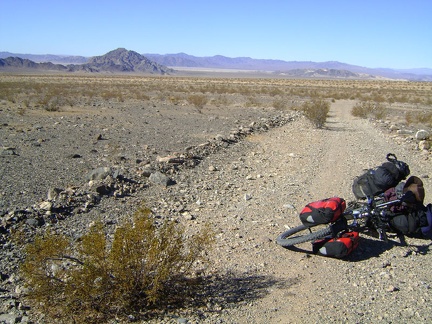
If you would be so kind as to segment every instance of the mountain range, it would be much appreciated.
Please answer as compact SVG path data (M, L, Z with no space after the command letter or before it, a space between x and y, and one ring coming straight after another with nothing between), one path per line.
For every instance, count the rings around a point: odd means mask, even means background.
M303 78L317 78L321 77L336 78L351 78L364 79L383 78L422 81L432 81L432 69L428 68L420 69L408 69L368 68L334 61L322 62L273 60L267 59L255 59L248 57L240 57L232 58L219 55L208 57L197 57L183 53L173 54L142 54L122 48L118 48L101 56L89 57L66 55L51 55L19 54L7 52L0 52L0 69L13 69L22 68L44 70L95 72L126 73L133 72L159 74L177 74L176 68L201 69L229 69L271 73L272 75Z
M14 71L15 70L45 70L69 72L108 73L128 73L135 72L140 73L161 74L161 75L173 73L175 71L150 60L137 52L127 50L123 48L119 48L105 54L105 55L88 58L73 56L64 56L44 55L40 57L36 55L26 55L14 54L5 58L1 58L5 52L0 53L0 70ZM63 61L68 62L72 60L84 63L79 64L71 64L65 65L58 63ZM36 62L29 59L29 56L35 60L50 58L52 62Z

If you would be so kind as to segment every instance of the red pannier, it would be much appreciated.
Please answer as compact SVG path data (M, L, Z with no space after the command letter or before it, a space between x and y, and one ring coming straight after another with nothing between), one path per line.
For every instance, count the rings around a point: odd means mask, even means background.
M352 251L358 247L359 239L359 233L357 232L352 231L343 233L340 237L336 238L327 238L320 240L318 240L312 243L313 247L313 252L324 256L336 258L343 258L349 255Z
M344 211L346 207L346 203L343 198L335 197L325 199L309 203L304 207L300 213L300 219L302 223L306 226L311 227L320 224L325 224L329 223L334 222L341 216Z

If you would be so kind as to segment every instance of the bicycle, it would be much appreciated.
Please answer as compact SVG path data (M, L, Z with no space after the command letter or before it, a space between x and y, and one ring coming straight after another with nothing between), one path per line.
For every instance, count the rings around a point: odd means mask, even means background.
M399 161L393 153L388 153L386 157L387 161L380 166L368 170L360 176L354 179L352 188L356 200L347 204L343 198L333 197L309 203L300 213L301 225L286 230L276 238L276 243L285 248L292 248L300 244L311 241L314 251L328 256L343 257L347 255L358 246L359 238L359 233L377 234L378 238L383 241L388 242L388 232L394 233L399 239L401 245L406 245L405 235L432 239L432 204L424 205L424 192L423 183L420 178L413 176L404 181L410 173L409 167L406 163Z
M337 220L329 224L307 225L303 224L289 229L278 236L276 241L280 246L288 248L306 242L322 239L328 237L337 238L343 233L350 231L360 232L376 231L380 240L387 242L388 240L387 233L390 228L389 222L392 216L393 216L389 209L392 206L400 204L404 201L402 198L387 202L385 202L382 195L375 197L367 197L367 201L356 201L349 203L347 208ZM397 234L402 244L404 241L403 235ZM320 229L316 231L311 230L319 227ZM300 235L294 235L300 233Z

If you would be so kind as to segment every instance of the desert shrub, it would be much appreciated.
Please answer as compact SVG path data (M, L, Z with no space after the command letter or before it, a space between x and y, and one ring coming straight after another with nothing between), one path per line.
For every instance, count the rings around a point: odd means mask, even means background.
M150 100L150 96L147 94L137 91L136 91L134 95L135 98L139 100L145 101L149 101Z
M371 95L371 97L372 101L377 102L385 102L386 100L386 99L381 93L377 92L373 92Z
M223 106L229 106L231 103L229 98L225 95L220 95L212 99L211 103L216 106L218 107Z
M82 322L87 323L106 322L111 319L132 314L145 313L181 297L173 291L176 281L182 281L190 273L192 266L200 257L211 241L209 230L204 230L198 235L187 237L183 228L173 222L166 222L157 226L146 208L141 208L135 213L133 220L118 226L111 241L107 238L102 223L98 223L76 243L67 237L48 232L35 238L34 242L26 246L26 259L21 268L24 280L29 288L28 299L33 306L51 320L70 323Z
M377 119L383 119L387 114L387 109L382 104L370 101L361 101L363 102L359 102L352 108L351 113L353 116L363 118L373 117Z
M330 108L330 103L324 100L320 99L316 99L309 101L305 101L300 108L303 112L306 117L318 128L322 128L325 124Z
M387 109L384 105L380 104L375 104L373 109L372 112L372 116L376 119L384 119L387 115Z
M248 108L253 107L258 107L260 104L260 102L255 96L251 95L247 97L245 103L244 102L244 107Z
M285 110L287 106L286 100L281 99L277 99L272 102L272 106L276 109L281 110Z
M410 111L406 112L405 117L406 122L408 125L413 124L424 124L430 126L432 126L432 112L430 111Z
M271 96L284 95L284 91L279 88L271 88L268 92L269 95Z
M172 104L177 105L181 104L180 103L183 99L183 97L179 95L171 95L169 98L169 100Z
M27 108L28 107L18 107L17 111L18 115L23 116L26 114Z
M370 102L364 101L362 102L356 103L353 107L351 111L351 114L356 117L364 118L368 118L367 117L372 110L372 105Z
M23 100L23 103L26 108L29 108L31 104L30 105L30 100L27 98Z
M191 104L194 105L201 113L201 109L207 104L208 100L208 99L205 95L195 94L194 95L190 95L187 97L187 101Z
M52 98L44 107L46 111L52 112L59 111L60 109L60 103L58 98Z

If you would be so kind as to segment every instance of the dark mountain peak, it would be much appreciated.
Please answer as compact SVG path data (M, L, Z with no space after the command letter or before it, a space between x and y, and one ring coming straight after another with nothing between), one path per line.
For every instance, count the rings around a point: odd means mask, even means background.
M148 59L148 58L134 51L131 51L124 48L119 48L104 54L106 55L92 57L87 64L82 67L87 70L103 72L139 72L159 74L165 74L173 72L173 71Z
M122 48L118 48L116 49L111 51L101 56L96 56L91 58L91 60L93 60L99 58L110 59L114 60L123 59L134 58L143 59L144 57L140 54L136 52Z
M105 54L106 55L119 54L127 52L134 52L132 51L128 51L127 49L123 48L118 48L116 49L111 51Z
M89 61L89 64L105 64L110 63L116 65L120 65L129 66L133 71L133 65L140 62L148 59L134 51L129 51L123 48L119 48L109 52L104 55L92 57Z

